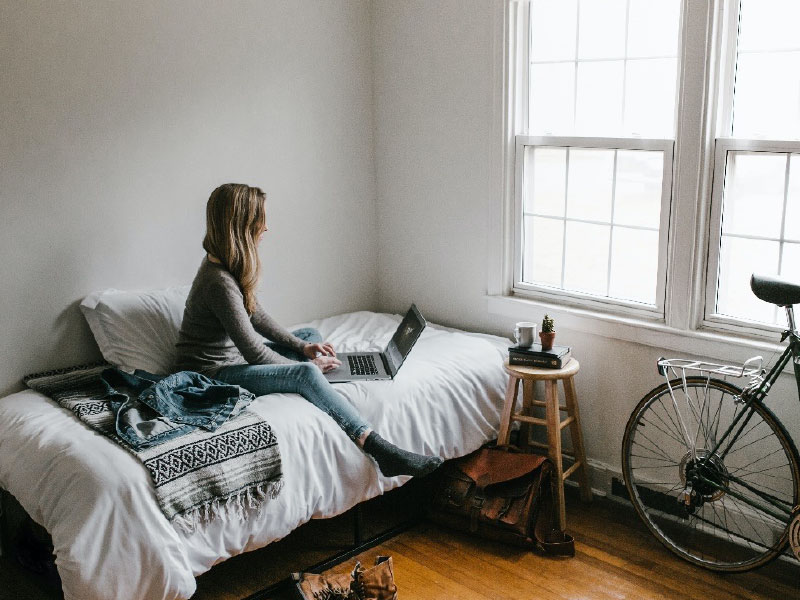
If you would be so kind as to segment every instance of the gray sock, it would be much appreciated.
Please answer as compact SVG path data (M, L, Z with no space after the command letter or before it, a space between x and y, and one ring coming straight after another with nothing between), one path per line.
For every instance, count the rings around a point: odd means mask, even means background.
M441 465L443 461L440 457L423 455L403 450L385 440L373 431L368 436L363 445L364 451L375 459L383 475L389 477L400 475L423 476L429 474Z

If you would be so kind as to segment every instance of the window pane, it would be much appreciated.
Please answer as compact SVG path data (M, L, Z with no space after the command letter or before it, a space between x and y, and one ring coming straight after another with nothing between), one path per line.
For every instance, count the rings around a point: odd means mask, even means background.
M531 12L531 60L536 61L565 60L574 60L576 50L577 0L533 0Z
M800 241L800 155L796 154L792 154L790 158L790 168L788 188L784 238L792 240Z
M611 203L613 178L614 150L600 149L584 149L571 149L569 153L567 207L567 216L571 218L609 222L611 217Z
M614 208L614 220L616 224L650 227L658 229L660 222L664 152L656 151L641 151L619 150L617 154L617 169Z
M675 94L677 77L677 56L680 22L680 0L534 0L531 5L531 67L529 81L529 134L619 137L628 136L672 137L674 133ZM640 62L649 58L654 62Z
M564 216L566 189L566 160L567 150L563 148L556 148L540 147L536 148L526 147L525 152L525 211L535 213L539 215Z
M536 217L525 217L525 249L523 265L523 282L536 283L561 287L561 278L564 225L564 221L559 219L551 219Z
M777 239L780 235L783 205L786 161L786 155L766 152L750 152L730 151L727 156L727 169L724 192L722 224L722 233L772 237Z
M800 137L800 51L790 52L755 54L739 54L737 59L733 115L733 135L737 137L757 137L775 139L794 139Z
M800 22L800 3L796 0L741 0L738 46L740 52L757 52L783 50L800 49L800 39L798 39L798 26Z
M628 42L627 53L628 57L676 56L680 18L680 0L630 0L628 23Z
M677 63L676 58L668 59L644 59L628 61L627 66L625 89L625 102L624 131L626 135L636 135L646 137L671 137L674 131Z
M742 0L740 4L733 110L732 136L748 138L795 139L800 138L800 39L797 34L800 17L800 3L795 0Z
M794 243L785 243L783 249L783 254L781 264L780 276L785 278L795 283L800 283L800 244Z
M624 61L605 61L582 63L578 63L575 128L581 135L606 136L612 136L618 133L621 125L621 121Z
M564 278L564 288L599 295L607 295L607 275L610 226L598 225L567 221L566 227L566 240Z
M716 313L723 315L754 321L771 323L774 318L774 312L771 305L756 298L750 289L750 278L753 273L775 275L778 271L778 257L779 243L775 242L723 236L720 253L719 281Z
M531 131L538 134L571 133L574 125L575 77L575 63L565 63L535 64L531 66L530 101L529 115Z
M658 232L620 227L614 227L612 236L611 265L609 288L609 296L655 305L655 299L658 267Z
M626 4L625 0L605 0L601 2L593 1L580 3L578 55L580 59L619 58L623 57L625 52L625 36Z

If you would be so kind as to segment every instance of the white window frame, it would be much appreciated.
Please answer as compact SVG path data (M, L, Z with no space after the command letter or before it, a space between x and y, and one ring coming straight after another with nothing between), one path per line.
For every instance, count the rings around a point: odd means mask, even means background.
M794 153L800 152L800 140L775 140L736 138L731 137L733 122L733 101L738 37L737 33L740 8L740 0L716 0L720 25L724 24L718 35L718 52L723 73L717 86L714 102L718 109L715 131L720 132L713 141L713 169L709 168L707 176L709 191L709 218L707 231L703 232L706 243L702 250L705 266L705 278L702 298L698 299L696 308L700 309L696 328L756 338L775 339L775 333L784 330L781 326L715 314L719 268L723 201L727 155L731 151Z
M495 49L498 67L495 72L496 92L494 102L496 139L502 140L501 149L495 156L496 189L503 199L500 212L496 202L487 203L491 240L488 256L487 302L490 313L525 321L547 310L570 329L667 348L685 350L688 337L693 337L696 350L708 356L725 356L731 347L765 350L773 347L773 343L740 336L731 336L714 324L704 323L707 257L716 119L725 118L719 112L718 94L726 92L719 84L728 80L721 71L728 63L719 59L727 45L723 44L724 18L731 14L723 9L734 0L682 0L676 111L677 115L672 172L672 194L667 237L664 313L656 316L624 314L607 305L571 303L556 295L540 296L525 295L514 289L516 274L516 135L527 130L527 101L529 0L505 0L497 5Z
M734 151L779 153L784 154L800 154L800 141L727 138L717 138L715 145L714 183L711 202L711 229L708 239L708 268L706 280L706 298L703 325L707 327L742 334L758 334L774 336L776 332L782 331L786 327L714 314L716 303L722 229L722 213L725 182L725 173L728 153ZM788 189L784 185L783 211L785 216ZM780 238L781 244L784 240L782 223ZM745 236L760 240L758 236Z
M676 318L670 316L670 305L675 296L680 302L695 301L685 290L675 294L671 288L672 265L676 260L684 264L694 264L695 254L693 249L696 239L691 237L692 248L685 257L685 248L676 250L675 244L683 243L673 231L675 220L683 215L674 202L675 195L682 191L676 176L681 157L677 143L682 129L690 132L686 137L695 137L696 123L685 123L680 111L681 100L686 94L686 89L697 85L698 77L685 76L687 57L683 47L687 26L696 29L697 15L701 16L705 32L705 17L713 17L713 12L705 2L682 0L678 58L679 70L676 92L676 126L675 139L667 140L673 160L669 167L669 176L662 179L662 184L670 184L670 198L662 198L659 243L659 266L655 309L642 304L542 286L528 286L521 283L521 173L518 167L517 139L528 137L517 133L528 130L530 55L530 0L504 0L504 14L503 110L506 145L504 153L504 195L507 207L502 216L503 248L491 257L491 264L499 275L490 275L489 294L528 299L547 305L575 307L623 317L634 317L649 322L654 321L674 326ZM586 137L573 140L591 140L592 147L612 148L620 140L630 143L645 143L656 140L645 138L621 138ZM686 329L690 319L696 319L697 307L688 305L676 307L678 319ZM543 138L561 140L570 138L553 136L537 136ZM692 228L698 217L693 214L689 218ZM685 153L684 162L688 162L690 153ZM695 96L706 93L693 90ZM703 78L699 82L704 85L707 79ZM697 161L689 169L696 169Z
M514 244L514 278L512 288L513 293L520 296L541 299L556 299L560 302L623 314L662 319L664 314L667 263L668 235L672 190L673 155L674 143L671 139L618 138L546 136L516 135L515 152L515 192L514 221L515 225ZM559 287L523 282L524 220L525 216L524 201L526 193L524 181L524 154L527 147L592 148L614 150L653 150L663 152L662 189L660 208L657 286L654 305L648 305L638 302L563 289ZM613 182L612 187L612 214L615 191ZM565 217L564 220L581 220Z

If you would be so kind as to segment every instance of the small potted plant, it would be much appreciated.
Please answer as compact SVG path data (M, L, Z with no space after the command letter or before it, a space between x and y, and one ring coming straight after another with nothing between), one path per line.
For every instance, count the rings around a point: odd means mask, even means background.
M552 349L555 336L554 319L545 314L542 323L541 331L539 333L540 338L543 351L548 351Z

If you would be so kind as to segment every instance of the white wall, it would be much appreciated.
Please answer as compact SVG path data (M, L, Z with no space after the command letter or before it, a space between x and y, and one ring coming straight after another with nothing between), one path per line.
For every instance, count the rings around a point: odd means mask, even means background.
M96 288L146 289L190 282L201 259L205 201L213 188L227 180L259 185L267 192L269 232L261 249L265 267L261 298L268 310L286 324L346 311L376 308L376 243L370 7L366 0L328 2L159 0L68 2L22 0L0 3L0 316L0 396L17 388L23 373L100 358L78 308L79 299Z
M379 287L381 308L401 313L414 300L432 321L482 328L497 326L486 315L484 296L486 283L487 203L495 193L492 180L494 154L498 147L492 137L494 4L487 0L393 1L374 2L374 42L376 133L376 165L380 251Z
M467 0L409 1L376 0L374 8L375 136L380 251L379 270L379 302L382 310L401 312L413 300L431 320L453 326L511 335L515 318L489 313L486 296L489 279L489 256L497 248L492 220L497 219L502 205L498 157L503 145L498 98L502 60L502 0ZM582 368L576 378L588 457L595 467L595 486L606 488L609 475L619 476L621 440L629 414L640 398L662 381L654 366L658 357L691 354L698 344L687 338L685 347L658 348L659 334L643 334L646 344L614 339L607 325L598 323L595 331L585 318L580 331L558 325L557 342L573 346ZM782 418L788 418L795 436L800 429L794 380L785 376L769 399ZM716 359L739 360L758 352L724 347ZM544 311L533 307L517 320L541 320Z

